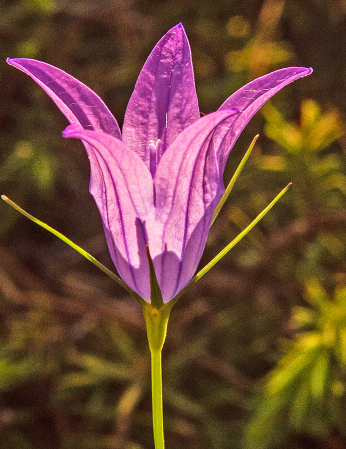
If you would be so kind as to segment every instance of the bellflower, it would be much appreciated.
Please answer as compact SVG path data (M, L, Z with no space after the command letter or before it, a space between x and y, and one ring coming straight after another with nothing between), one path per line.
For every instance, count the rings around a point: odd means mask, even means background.
M89 156L91 170L90 191L95 200L100 212L111 257L119 274L128 286L149 303L151 292L149 266L146 250L148 246L164 303L170 301L191 279L202 256L215 208L224 191L223 174L228 155L240 133L251 118L266 101L282 88L296 79L311 73L311 69L296 67L281 69L252 81L230 96L216 112L200 117L189 43L182 25L178 23L156 45L144 65L126 110L122 134L114 117L100 98L85 85L61 70L43 62L29 59L8 59L9 63L31 76L49 95L71 123L63 133L64 137L81 139Z

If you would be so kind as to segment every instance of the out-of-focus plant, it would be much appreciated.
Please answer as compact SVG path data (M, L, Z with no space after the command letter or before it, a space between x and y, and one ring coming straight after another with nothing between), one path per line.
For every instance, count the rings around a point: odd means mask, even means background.
M247 431L245 448L261 449L273 447L291 432L302 433L327 438L331 431L336 431L345 436L345 428L346 422L344 410L346 402L345 384L346 354L346 287L337 287L333 293L328 293L316 279L308 279L305 285L306 289L305 298L308 305L294 308L290 327L295 331L294 339L285 341L286 352L272 372L268 376L264 389L264 396Z
M302 207L297 211L308 216L312 209L319 208L329 209L344 206L346 198L346 176L343 171L345 166L340 153L339 154L328 147L337 139L342 136L344 131L340 115L337 111L322 112L320 107L313 99L302 102L300 124L298 125L287 122L282 114L270 104L262 111L266 119L265 133L284 150L284 156L262 156L259 162L259 167L263 169L282 172L296 183L296 192L300 199L298 204Z
M285 341L283 355L265 379L263 396L257 399L254 416L247 429L245 447L260 449L275 447L290 435L299 433L319 437L328 446L329 438L338 438L337 434L344 435L345 422L344 418L345 396L344 392L346 341L346 290L342 285L346 254L345 235L346 176L344 158L335 141L343 135L343 124L339 113L335 110L323 112L318 104L312 100L302 102L300 124L289 123L271 103L262 110L266 121L265 132L278 146L279 155L259 154L255 161L262 174L266 172L272 183L287 177L293 182L292 197L288 208L291 219L272 240L269 252L276 251L277 266L273 270L283 282L291 283L291 294L303 285L304 295L309 307L294 306L290 329L294 339ZM291 297L292 304L297 304L297 298ZM329 290L321 287L322 280Z
M264 74L269 67L276 67L287 64L292 58L293 54L286 42L277 40L278 28L283 12L284 0L267 0L263 4L255 29L251 37L243 48L239 50L233 50L228 53L226 59L226 65L231 71L247 73L249 77L258 76ZM227 25L228 34L235 37L248 37L250 26L249 21L242 16L234 16L229 21Z
M258 153L253 159L253 165L238 201L229 206L228 214L232 221L240 227L248 220L247 212L255 204L263 202L267 191L270 187L289 180L293 183L291 197L284 199L285 210L266 222L266 232L271 232L272 246L267 246L268 251L279 250L276 257L283 257L286 251L299 242L299 248L316 244L311 238L316 237L319 244L323 245L329 253L338 258L342 257L344 246L341 239L346 221L346 217L342 209L346 204L346 181L344 157L336 141L343 135L344 127L340 114L335 110L322 112L320 106L312 100L302 102L300 124L287 121L282 113L270 103L262 111L266 120L265 129L267 136L275 142L272 150ZM244 189L250 181L250 175L259 181L257 196L245 196ZM297 264L289 263L285 260L286 270L296 270L292 274L301 280L306 272L297 273ZM285 226L285 230L276 232L277 226ZM261 235L257 233L257 243L261 245Z
M316 275L317 269L323 278L329 277L325 270L338 270L338 264L343 261L346 254L346 249L344 243L344 232L346 221L346 216L343 209L346 205L346 179L344 158L336 142L342 135L344 131L344 126L339 113L335 110L322 112L320 106L312 100L302 102L300 124L295 124L286 121L281 113L271 105L265 109L264 114L266 120L265 133L278 144L282 155L263 155L258 158L258 167L268 172L273 179L280 179L287 176L293 182L292 197L290 208L290 213L293 220L287 227L285 233L281 236L279 246L288 248L293 244L298 244L306 256L295 266L288 263L288 268L295 269L297 279L302 280L307 276Z

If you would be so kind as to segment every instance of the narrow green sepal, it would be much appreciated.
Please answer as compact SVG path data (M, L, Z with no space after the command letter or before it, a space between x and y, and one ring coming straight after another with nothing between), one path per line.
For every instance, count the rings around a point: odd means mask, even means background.
M142 305L146 302L135 292L118 276L106 267L96 259L89 253L73 242L61 233L45 223L30 214L4 195L0 197L8 204L27 218L53 234L74 249L91 262L107 275L121 286L133 297Z
M151 305L155 308L160 309L164 304L161 292L159 285L157 281L154 265L151 257L148 245L146 245L146 249L149 266L150 275L151 295Z
M195 275L194 281L199 280L203 276L222 258L255 226L269 211L284 194L293 183L289 183L269 204L235 239L231 242L215 257L201 270Z
M257 140L259 136L258 133L253 139L250 145L242 159L230 181L224 193L215 209L213 216L213 219L211 224L212 226L229 196L234 186L236 181L245 165L245 164L249 157Z
M185 287L185 288L180 291L175 298L174 298L167 304L174 304L184 293L190 289L192 285L200 279L222 258L243 238L248 234L251 230L269 211L284 194L293 183L289 183L272 201L251 223L216 256L202 269L197 273Z

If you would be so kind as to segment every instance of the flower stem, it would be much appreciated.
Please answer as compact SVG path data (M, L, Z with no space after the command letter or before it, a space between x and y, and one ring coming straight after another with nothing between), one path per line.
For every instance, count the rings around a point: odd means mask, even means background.
M168 303L159 308L153 307L150 303L146 303L142 308L146 324L147 333L150 351L151 353L151 375L152 397L152 408L155 449L164 449L163 411L162 390L162 369L161 358L162 350L166 336L169 316L172 305Z
M162 350L161 349L151 349L151 374L152 396L152 404L153 426L154 435L155 449L164 449L165 445L164 444L163 416L162 386L162 373L161 354Z

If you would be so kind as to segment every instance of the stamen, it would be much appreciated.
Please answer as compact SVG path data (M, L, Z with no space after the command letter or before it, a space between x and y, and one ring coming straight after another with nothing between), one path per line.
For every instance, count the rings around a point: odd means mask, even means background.
M152 176L153 177L154 177L156 170L156 169L158 162L158 148L160 144L161 140L159 139L156 141L151 140L149 141L150 159L150 172Z

